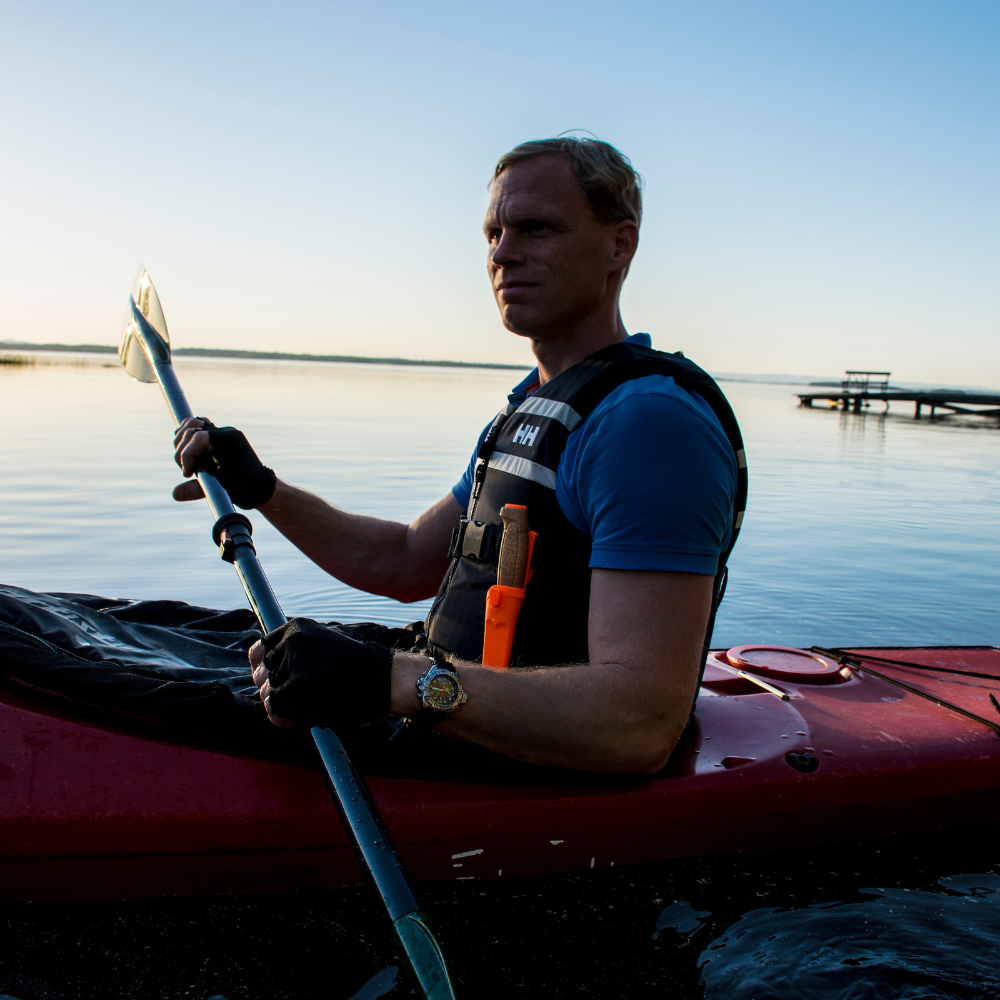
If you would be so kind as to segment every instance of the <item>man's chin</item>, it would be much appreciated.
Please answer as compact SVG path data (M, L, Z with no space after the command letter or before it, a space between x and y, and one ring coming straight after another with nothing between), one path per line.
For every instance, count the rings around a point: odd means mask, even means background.
M509 331L519 336L530 339L544 339L547 323L534 311L518 305L506 305L501 310L501 317L504 327Z

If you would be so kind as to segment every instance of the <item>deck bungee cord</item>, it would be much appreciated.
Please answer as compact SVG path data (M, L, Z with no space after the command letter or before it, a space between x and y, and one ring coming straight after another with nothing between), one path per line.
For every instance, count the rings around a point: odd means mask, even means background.
M1000 723L992 721L921 689L892 677L861 662L870 658L863 655L836 651L812 645L811 651L830 656L835 659L844 666L848 666L868 674L927 700L941 707L982 724L1000 735ZM1000 704L991 693L990 700L1000 714ZM986 677L995 681L1000 679L990 675L968 673L972 676ZM912 667L917 665L910 663L897 663L896 665ZM930 666L923 669L936 669Z
M992 680L1000 682L1000 678L995 675L963 669L917 663L877 656L868 653L862 654L838 648L826 648L814 646L810 649L836 659L846 656L919 670L953 674ZM963 649L993 649L997 647L984 646L982 647L959 647ZM926 647L930 648L951 648L949 647Z

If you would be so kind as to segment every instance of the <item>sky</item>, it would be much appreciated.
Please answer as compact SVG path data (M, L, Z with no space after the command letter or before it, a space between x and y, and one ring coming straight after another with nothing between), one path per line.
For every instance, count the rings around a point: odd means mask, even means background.
M528 344L502 328L486 277L481 223L496 157L521 141L583 128L623 149L646 180L646 205L640 247L622 296L625 325L717 372L837 374L848 368L886 369L898 380L1000 387L1000 58L1000 5L994 0L692 0L684 2L481 4L451 2L115 4L0 1L0 341L116 343L136 266L145 263L159 291L174 345L518 363L531 361Z

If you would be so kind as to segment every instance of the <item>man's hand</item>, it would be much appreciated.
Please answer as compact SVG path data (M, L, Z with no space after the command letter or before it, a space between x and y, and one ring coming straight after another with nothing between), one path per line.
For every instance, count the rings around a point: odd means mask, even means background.
M294 618L253 645L247 655L270 721L277 726L329 723L334 727L368 721L386 715L390 705L390 675L394 653L378 642L357 640L309 619Z
M219 428L205 418L193 417L181 422L175 434L175 460L186 477L193 476L204 455L211 455L212 471L226 490L234 504L244 509L255 509L270 500L275 490L276 477L273 471L262 464L242 432L232 427ZM200 499L205 495L196 481L179 484L173 491L174 499L180 501Z
M175 459L186 477L194 475L199 461L209 458L212 470L237 506L258 509L284 536L325 571L353 587L407 602L434 596L449 565L448 550L451 534L462 508L450 492L410 525L345 512L327 503L317 496L281 481L259 461L243 434L233 428L217 428L204 417L191 417L182 422L175 434ZM179 484L172 493L175 501L197 500L205 496L197 480Z
M204 428L211 422L199 417L191 417L183 421L176 430L174 440L175 453L174 457L185 477L193 476L199 459L205 454L211 454L212 448L208 433ZM199 483L195 480L178 484L174 489L172 495L175 500L181 502L202 499L204 494Z

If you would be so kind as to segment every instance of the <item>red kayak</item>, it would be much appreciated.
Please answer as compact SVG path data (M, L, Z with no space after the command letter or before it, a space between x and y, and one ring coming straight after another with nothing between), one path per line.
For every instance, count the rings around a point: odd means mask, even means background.
M957 824L1000 817L1000 712L989 695L1000 690L1000 647L855 649L847 666L819 653L773 646L745 646L711 655L689 737L664 771L654 777L518 785L372 776L369 785L413 877L420 879L493 879L692 855L775 848ZM12 688L0 691L0 896L8 900L224 893L353 885L364 881L317 768L238 753L187 746L163 729L155 738L138 725L126 730Z

